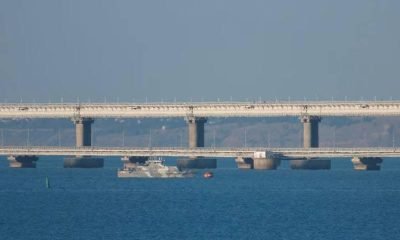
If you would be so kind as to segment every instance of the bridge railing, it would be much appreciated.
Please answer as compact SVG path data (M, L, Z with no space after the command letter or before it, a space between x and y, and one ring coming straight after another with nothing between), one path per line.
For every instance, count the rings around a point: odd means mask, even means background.
M351 152L362 152L369 151L373 152L380 151L391 151L395 152L400 151L400 147L352 147L346 148L342 147L338 148L329 148L331 147L323 148L278 148L256 147L217 147L201 147L197 148L175 147L112 147L90 146L79 147L71 146L49 146L32 145L28 146L0 146L0 149L33 149L56 150L72 150L70 149L79 150L142 150L149 150L180 151L212 152L215 151L241 151L254 152L258 151L273 152L344 152L342 151Z

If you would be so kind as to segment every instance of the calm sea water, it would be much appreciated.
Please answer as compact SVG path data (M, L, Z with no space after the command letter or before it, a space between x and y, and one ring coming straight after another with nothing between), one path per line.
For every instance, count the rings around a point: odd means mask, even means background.
M8 169L6 159L0 158L0 239L86 239L290 239L400 239L400 161L392 160L384 160L382 172L353 172L350 160L336 161L331 171L290 171L286 163L278 171L245 171L236 169L233 160L220 162L214 178L207 180L200 177L201 173L193 179L117 179L115 169L121 165L119 159L107 159L105 169L63 169L61 158L47 158L41 159L36 169ZM45 189L45 179L48 175L52 189Z

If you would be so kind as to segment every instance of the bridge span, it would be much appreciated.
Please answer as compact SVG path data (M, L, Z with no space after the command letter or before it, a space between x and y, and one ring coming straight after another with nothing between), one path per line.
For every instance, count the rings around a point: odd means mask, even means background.
M268 117L291 116L318 116L322 117L329 116L400 116L400 101L334 101L330 102L326 101L298 101L294 102L285 101L281 102L210 102L196 103L192 102L182 103L85 103L41 104L37 103L27 104L26 103L10 104L4 103L0 104L0 118L6 119L28 118L159 118L182 117Z
M321 158L341 158L364 157L375 157L396 158L400 157L400 148L307 148L253 148L169 148L157 147L149 148L115 147L60 147L38 146L36 147L0 147L0 155L8 156L11 155L16 155L55 156L75 156L122 157L126 156L131 157L149 157L153 156L172 157L206 157L229 158L243 157L248 158L253 158L262 157L279 159L283 160L302 159L306 159L315 160Z

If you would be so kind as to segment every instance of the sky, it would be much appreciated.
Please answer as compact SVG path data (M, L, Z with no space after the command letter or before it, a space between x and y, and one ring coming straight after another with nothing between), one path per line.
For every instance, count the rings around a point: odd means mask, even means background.
M77 102L88 102L175 101L242 101L248 99L305 99L309 100L324 99L400 99L400 0L262 0L96 0L0 0L0 102Z

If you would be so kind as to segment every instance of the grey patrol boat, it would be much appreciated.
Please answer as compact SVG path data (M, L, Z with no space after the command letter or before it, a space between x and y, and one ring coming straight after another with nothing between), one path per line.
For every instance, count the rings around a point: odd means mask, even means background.
M121 178L180 178L191 177L194 175L189 171L181 171L176 167L168 166L164 165L164 160L160 158L156 159L150 159L143 163L138 163L126 165L121 169L118 170L118 177Z

